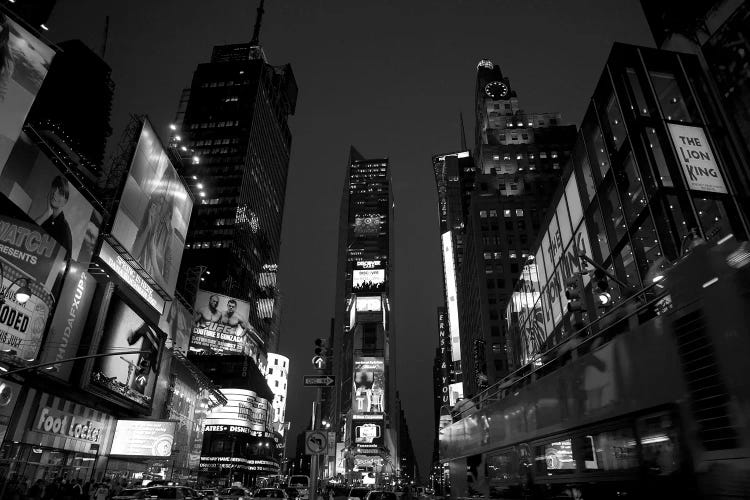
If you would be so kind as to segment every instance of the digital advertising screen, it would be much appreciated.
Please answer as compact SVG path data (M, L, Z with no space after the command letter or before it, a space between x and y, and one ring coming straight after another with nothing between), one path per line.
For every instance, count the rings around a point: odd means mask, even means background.
M46 76L52 60L55 54L53 50L21 26L0 12L0 170L4 166L18 138L29 111Z
M384 392L385 385L384 370L384 360L381 358L355 358L354 363L353 392L353 412L358 413L381 413L385 411Z
M99 347L99 353L108 353L141 351L136 353L118 354L96 358L91 376L91 382L133 402L146 406L151 405L156 379L158 374L160 353L162 342L159 332L145 321L119 297L113 296L110 303Z
M110 455L129 456L164 457L171 457L176 426L176 422L160 420L118 420L111 448Z
M127 251L169 295L173 295L178 275L193 204L188 191L170 161L159 139L149 122L145 119L115 217L111 233Z
M192 330L191 345L191 351L199 351L204 350L214 354L239 354L244 353L252 357L259 367L265 365L265 338L249 323L250 303L236 298L200 289L197 294L194 307L195 311L195 322Z
M272 409L271 402L259 396L253 391L245 389L220 389L227 400L227 404L216 407L207 413L204 422L204 432L232 432L248 434L258 437L270 437L274 434L271 430Z
M382 415L352 415L352 435L351 439L354 444L360 447L374 447L383 446L384 442L384 420Z
M352 285L354 290L361 290L365 291L372 290L378 290L385 281L385 269L353 269L353 281Z
M356 234L365 235L376 235L380 233L381 227L381 214L356 214L355 219L354 230Z
M73 186L63 174L26 134L22 132L13 149L4 167L0 171L0 193L17 206L66 250L68 259L85 263L90 263L102 221L102 216L77 188Z

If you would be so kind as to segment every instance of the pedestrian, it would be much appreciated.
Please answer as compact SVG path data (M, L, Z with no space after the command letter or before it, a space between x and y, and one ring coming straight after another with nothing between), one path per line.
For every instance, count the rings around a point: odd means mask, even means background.
M84 500L84 492L81 478L77 478L72 486L72 496L73 500Z
M108 500L110 494L109 481L104 479L104 482L100 483L98 487L96 488L93 499L96 500Z

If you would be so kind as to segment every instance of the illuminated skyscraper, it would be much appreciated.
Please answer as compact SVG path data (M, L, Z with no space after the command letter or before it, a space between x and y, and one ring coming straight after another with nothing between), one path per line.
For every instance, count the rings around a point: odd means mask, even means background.
M398 427L399 417L394 375L395 359L395 342L392 310L394 285L393 264L393 220L394 206L388 158L366 159L351 147L340 212L337 282L333 338L333 373L337 375L336 401L328 410L328 415L338 432L336 440L344 444L354 458L354 469L345 471L350 480L366 479L371 471L384 481L398 468Z

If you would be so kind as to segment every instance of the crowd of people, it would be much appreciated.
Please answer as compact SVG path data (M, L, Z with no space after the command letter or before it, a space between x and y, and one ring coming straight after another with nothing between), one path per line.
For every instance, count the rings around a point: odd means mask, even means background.
M109 500L127 488L134 487L123 480L114 480L106 479L100 482L87 481L85 482L81 479L70 479L57 477L50 480L39 479L32 482L25 477L11 479L5 484L0 497L4 500L45 500L49 499L62 500Z

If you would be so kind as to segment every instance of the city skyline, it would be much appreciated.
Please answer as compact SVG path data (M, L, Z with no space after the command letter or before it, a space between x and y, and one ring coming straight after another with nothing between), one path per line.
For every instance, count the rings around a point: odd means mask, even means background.
M385 154L393 164L396 211L398 265L409 272L399 272L397 319L399 330L417 333L400 336L398 351L421 349L425 357L411 384L398 383L408 422L421 421L420 408L430 408L432 351L437 344L435 309L442 297L436 202L430 159L434 154L459 148L458 111L471 123L474 70L479 59L490 58L510 77L526 108L537 111L561 110L564 122L578 124L612 41L653 45L637 3L611 1L606 8L589 6L588 17L603 21L561 42L569 33L564 24L584 12L584 1L557 16L545 16L537 32L546 32L545 38L505 24L501 30L483 19L494 14L501 20L507 12L483 2L468 17L489 33L462 40L466 33L457 31L440 50L430 45L441 38L431 28L429 20L451 32L451 15L468 7L460 2L428 13L413 5L397 20L398 7L392 5L361 13L347 4L325 13L310 5L268 4L262 43L271 60L292 63L300 85L300 104L291 125L293 135L291 168L282 246L280 283L283 296L280 353L291 357L290 391L301 404L286 411L293 423L292 436L302 428L309 417L308 402L314 394L301 388L300 378L313 369L308 365L315 337L327 335L333 304L337 195L341 187L341 170L350 143L369 153ZM128 28L141 24L144 18L113 10L107 56L117 85L114 110L113 137L118 137L128 112L149 112L160 135L164 138L182 88L188 85L190 68L205 59L213 45L249 40L255 5L244 5L220 35L184 38L167 35L172 27L195 28L186 9L171 13L168 6L153 6L153 19L170 19L145 25L141 39L126 44ZM91 1L53 12L48 35L51 39L83 38L92 48L101 45L101 26L107 10ZM334 26L353 28L359 15L393 22L377 41L340 48ZM423 472L431 454L432 430L410 425ZM535 21L533 8L552 4L538 1L534 7L519 6L519 18L511 24L529 25ZM144 47L160 35L175 45L160 45L155 54L148 54ZM539 66L561 76L557 83L534 76ZM528 59L506 49L514 43L528 47ZM384 55L409 40L414 47L403 47L402 58ZM410 362L402 357L398 382L406 380ZM406 29L409 22L420 18L424 27L413 34ZM140 81L153 86L153 96L138 100L137 96L151 93L135 84ZM367 105L367 119L356 124L357 108ZM305 35L320 37L317 44L304 44ZM380 84L373 80L383 68L388 69ZM327 242L303 250L305 241ZM343 37L361 40L355 28ZM204 22L218 21L220 15L212 13ZM606 17L619 7L621 16ZM574 58L579 64L564 66ZM404 298L418 294L422 300ZM333 82L319 77L330 74Z

